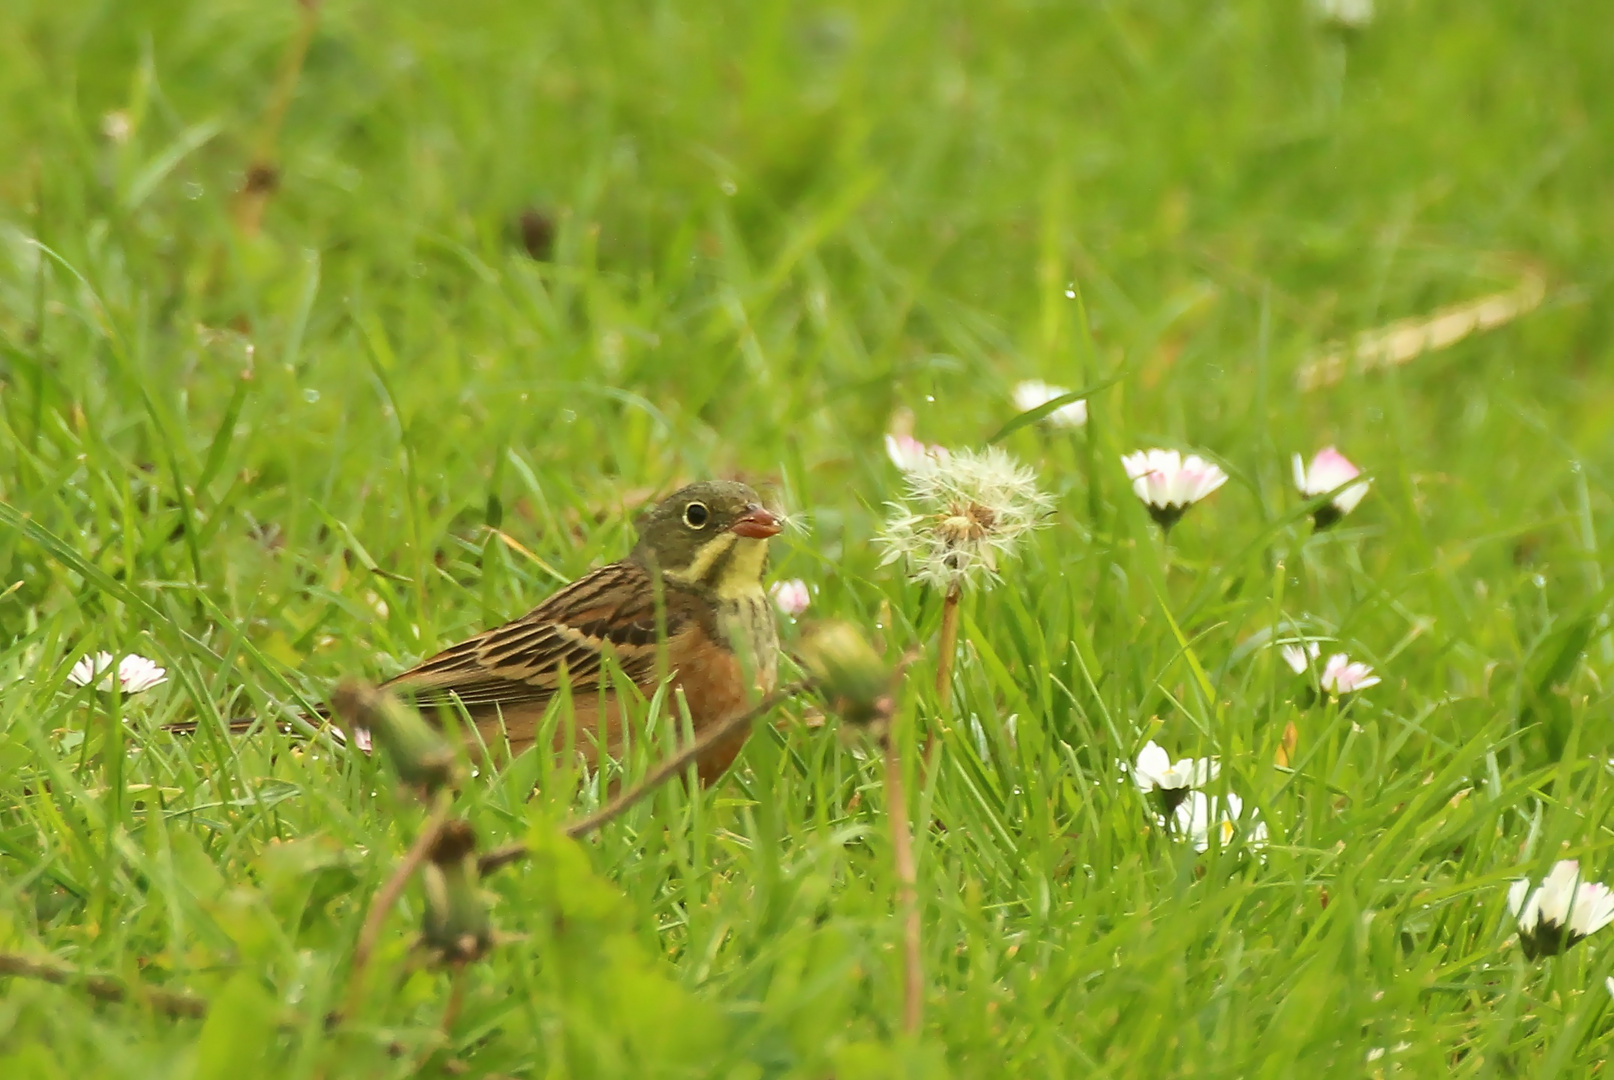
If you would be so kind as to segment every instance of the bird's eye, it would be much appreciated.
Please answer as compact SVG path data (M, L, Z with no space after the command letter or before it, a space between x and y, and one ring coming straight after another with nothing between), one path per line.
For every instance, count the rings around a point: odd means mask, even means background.
M692 529L700 529L707 524L710 514L708 507L703 503L696 501L686 505L683 515L683 522Z

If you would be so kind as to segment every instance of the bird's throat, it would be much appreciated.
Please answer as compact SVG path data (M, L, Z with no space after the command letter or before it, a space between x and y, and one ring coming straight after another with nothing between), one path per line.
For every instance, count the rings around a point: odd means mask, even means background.
M676 581L710 590L720 600L749 599L763 594L762 579L767 557L767 540L745 538L732 533L721 533L699 550L689 567L681 571L669 572L667 576Z

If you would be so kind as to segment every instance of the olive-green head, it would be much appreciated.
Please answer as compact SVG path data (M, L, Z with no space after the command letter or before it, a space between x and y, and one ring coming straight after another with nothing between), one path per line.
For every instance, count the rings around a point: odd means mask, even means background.
M759 588L766 557L767 540L781 531L781 520L763 506L757 493L745 484L728 481L705 481L686 486L640 515L636 522L640 537L630 557L672 580L708 588L721 593L737 593Z

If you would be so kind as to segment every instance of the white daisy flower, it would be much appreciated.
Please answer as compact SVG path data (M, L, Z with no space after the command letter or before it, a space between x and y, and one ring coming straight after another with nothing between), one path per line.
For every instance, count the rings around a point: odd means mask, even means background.
M1209 849L1213 829L1218 834L1221 847L1225 849L1241 834L1252 849L1263 848L1269 839L1266 824L1260 821L1255 809L1245 817L1241 797L1231 792L1221 797L1208 797L1203 791L1190 791L1186 800L1178 805L1173 816L1175 831L1190 842L1199 853Z
M885 446L888 457L900 471L907 473L945 459L949 452L942 447L926 444L908 434L888 433L885 437Z
M1165 750L1151 740L1139 753L1131 772L1136 785L1143 794L1155 793L1165 814L1172 814L1193 789L1202 787L1219 776L1219 763L1213 758L1186 758L1173 763Z
M1311 662L1320 656L1320 646L1318 642L1312 641L1304 644L1285 644L1280 647L1280 654L1285 663L1297 674L1305 674L1311 666Z
M997 447L979 451L966 450L929 455L906 472L908 502L890 504L893 512L877 542L886 549L882 565L902 560L916 579L950 590L979 579L995 580L1000 559L1013 556L1026 533L1040 526L1053 501L1036 487L1036 474Z
M1333 697L1340 698L1378 684L1382 681L1366 663L1352 662L1345 653L1335 653L1327 659L1319 681L1322 690Z
M1192 505L1220 488L1229 479L1220 467L1194 454L1184 457L1177 451L1156 448L1124 455L1122 461L1137 496L1144 502L1155 522L1168 531Z
M810 606L811 598L807 584L801 579L775 581L770 588L770 595L778 609L784 614L794 618L800 616Z
M1054 399L1072 393L1069 389L1045 383L1039 380L1024 380L1013 386L1012 397L1016 408L1023 413L1039 407ZM1056 408L1041 419L1053 426L1063 428L1079 428L1087 423L1087 404L1085 400L1078 400Z
M113 110L102 115L101 122L101 132L107 139L116 144L122 144L127 142L132 132L132 124L128 113L122 110Z
M1364 29L1372 23L1375 17L1375 0L1312 0L1313 9L1319 19L1340 29L1356 31Z
M1604 884L1580 881L1578 861L1562 860L1557 862L1539 887L1531 891L1531 879L1523 878L1514 882L1507 894L1508 911L1516 918L1521 946L1527 958L1557 954L1614 921L1614 893Z
M166 681L165 670L150 659L134 654L127 655L117 662L115 674L113 670L113 654L103 651L80 659L69 672L68 681L80 687L96 683L95 689L101 692L111 692L115 678L122 693L128 695L139 693Z
M1333 492L1333 497L1314 512L1315 529L1321 530L1330 527L1352 511L1368 493L1371 482L1367 480L1351 483L1360 476L1361 470L1331 446L1318 452L1308 466L1298 453L1293 456L1294 482L1299 493L1308 500Z

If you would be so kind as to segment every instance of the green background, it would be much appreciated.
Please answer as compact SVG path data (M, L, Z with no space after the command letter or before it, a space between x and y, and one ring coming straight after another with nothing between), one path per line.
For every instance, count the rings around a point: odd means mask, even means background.
M8 2L0 18L0 949L209 996L215 1012L202 1026L21 979L0 983L0 1068L15 1076L407 1076L433 1048L448 979L405 969L419 895L393 917L365 1009L339 1038L322 1037L367 900L422 816L376 765L269 733L231 744L216 720L322 696L340 674L388 675L627 550L632 510L684 478L740 475L763 485L807 526L776 544L775 572L814 584L816 612L857 620L894 650L934 645L938 599L883 568L871 539L901 485L880 440L899 407L927 442L977 446L1016 415L1010 388L1028 376L1096 391L1083 432L1024 426L1006 438L1059 508L995 588L968 597L954 706L937 709L933 650L914 666L901 714L912 767L916 726L937 732L937 766L914 776L928 992L923 1036L905 1040L885 803L878 760L784 709L724 783L696 799L675 784L583 848L544 840L543 857L491 880L506 946L472 969L448 1050L476 1076L774 1076L1589 1076L1612 1042L1605 942L1526 964L1506 927L1505 884L1564 855L1611 874L1607 578L1613 453L1614 35L1602 0L1387 0L1359 33L1326 25L1300 2L868 3L324 3L273 144L265 118L304 11L296 2ZM1116 764L1153 737L1177 755L1212 753L1273 834L1265 854L1192 853L1162 834ZM1399 367L1302 393L1294 374L1331 341L1540 280L1546 297L1530 314ZM547 771L532 755L461 796L486 843L547 836L598 790ZM1233 480L1162 542L1128 490L1118 454L1159 443L1209 453ZM1330 636L1385 677L1347 711L1300 708L1296 681L1265 645L1275 626ZM1288 460L1333 442L1375 478L1368 500L1336 530L1312 538ZM73 659L99 649L142 652L170 669L160 689L117 703L65 683ZM246 168L268 151L280 179L255 233L235 220ZM553 225L552 250L528 255L517 222L529 210ZM1293 770L1271 765L1288 722L1300 733ZM202 720L194 740L159 733L173 719Z

